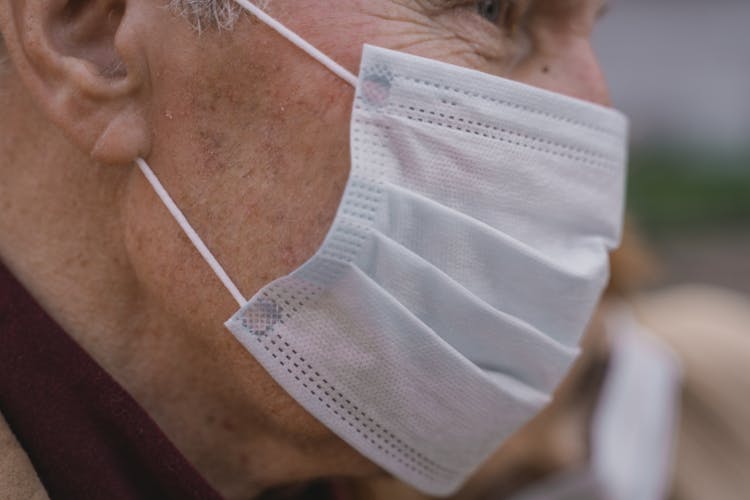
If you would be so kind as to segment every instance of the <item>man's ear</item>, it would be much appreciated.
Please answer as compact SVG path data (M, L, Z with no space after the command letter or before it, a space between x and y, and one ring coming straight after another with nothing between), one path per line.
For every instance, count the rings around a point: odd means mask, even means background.
M59 126L70 140L96 160L108 164L127 164L137 157L147 155L150 147L150 135L147 116L148 67L137 20L142 14L143 0L0 0L0 28L16 72L53 123Z

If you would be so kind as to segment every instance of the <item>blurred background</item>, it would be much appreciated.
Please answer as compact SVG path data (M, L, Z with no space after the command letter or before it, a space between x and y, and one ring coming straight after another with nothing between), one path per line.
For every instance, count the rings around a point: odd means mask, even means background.
M609 81L614 105L629 115L632 121L632 153L629 195L630 212L658 259L662 272L656 285L690 282L712 283L750 293L750 0L611 0L612 6L595 33L594 43Z

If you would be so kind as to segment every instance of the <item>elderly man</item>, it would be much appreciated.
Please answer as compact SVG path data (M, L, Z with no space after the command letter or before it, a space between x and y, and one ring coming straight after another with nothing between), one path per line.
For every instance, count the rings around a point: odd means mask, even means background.
M0 4L3 62L0 72L0 256L8 271L3 271L2 412L16 436L5 438L17 456L28 454L28 467L13 468L17 484L33 484L32 466L52 498L212 498L252 498L267 490L331 477L354 478L365 485L401 468L331 420L287 386L284 373L276 374L223 326L238 308L193 244L162 204L169 195L237 288L235 297L252 297L267 284L294 271L314 254L330 230L350 174L352 88L260 18L225 0L71 2L4 0ZM260 7L351 74L359 69L365 43L429 59L410 59L403 65L433 71L435 60L606 106L607 90L588 40L603 3L599 0L372 0L272 0ZM430 453L413 451L406 432L393 436L419 466L449 477L450 486L463 481ZM392 81L373 77L357 88L374 112ZM539 139L532 148L553 148L561 161L584 150ZM417 413L427 422L430 410L388 407L395 421ZM522 88L530 104L553 97ZM464 348L447 338L428 346L433 349ZM430 490L430 482L414 481L422 491L444 494L454 487ZM499 125L487 125L477 136L506 133ZM579 100L566 99L561 107L578 112ZM491 437L485 450L473 451L468 463L497 444ZM569 116L561 135L579 123ZM467 72L467 80L486 81L476 72ZM169 194L154 195L159 180ZM593 124L589 136L606 135ZM514 141L524 142L524 133L513 131ZM599 109L584 112L594 123ZM143 177L151 166L158 180ZM511 384L498 374L492 383ZM478 368L462 377L480 377ZM376 54L390 62L389 51Z

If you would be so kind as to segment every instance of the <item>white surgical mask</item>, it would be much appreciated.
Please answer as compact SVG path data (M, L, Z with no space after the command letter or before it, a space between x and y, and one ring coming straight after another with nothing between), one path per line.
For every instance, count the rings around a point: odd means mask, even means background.
M445 495L455 491L502 442L542 408L578 353L577 345L608 277L608 253L619 241L622 221L627 121L621 114L595 105L461 67L371 46L364 46L359 79L246 0L237 2L357 89L350 126L351 169L343 198L326 240L311 259L288 276L272 281L247 302L184 218L144 161L137 162L164 202L242 308L225 325L286 391L313 415L361 453L397 477L428 494Z
M626 308L618 308L607 317L607 328L613 343L608 372L593 416L590 434L591 449L588 463L579 468L563 472L541 481L515 496L510 500L662 500L668 495L677 416L680 370L679 364L673 353L644 330ZM490 494L486 500L494 500Z

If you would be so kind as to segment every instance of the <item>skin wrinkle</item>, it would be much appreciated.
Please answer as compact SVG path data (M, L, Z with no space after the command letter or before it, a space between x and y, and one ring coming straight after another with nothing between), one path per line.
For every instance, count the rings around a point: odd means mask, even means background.
M477 17L476 2L464 0L426 1L418 0L417 4L430 6L427 15L431 22L437 21L447 29L446 37L462 43L466 50L454 50L452 54L458 62L469 67L474 67L499 76L505 76L511 73L514 67L523 56L528 53L525 30L523 20L530 4L530 0L520 0L516 1L518 16L517 22L522 29L514 30L508 29L508 26L499 26Z
M400 14L379 14L376 8L370 13L379 19L396 23L406 23L411 28L418 26L426 29L422 39L394 44L393 49L404 50L412 47L418 50L422 44L430 40L434 41L436 36L444 41L459 41L466 46L464 50L452 49L451 57L469 67L479 65L481 57L492 64L504 60L516 60L518 56L510 57L506 50L497 50L498 46L505 49L505 45L491 44L492 49L476 42L477 37L459 34L452 31L443 32L434 28L435 19L449 12L452 17L461 16L471 22L467 23L467 30L487 31L490 27L496 32L497 27L485 21L477 22L475 2L468 0L394 0L393 3L410 11L413 15L407 16L402 8ZM188 19L200 33L206 26L220 30L231 30L239 18L234 0L171 0L170 7ZM527 10L529 0L517 0L518 10L522 13ZM271 1L257 2L258 7L267 8ZM505 29L502 36L512 38L511 34ZM506 64L505 71L509 71L513 64ZM457 7L462 7L462 13L455 12Z
M502 77L512 72L514 67L529 53L534 42L529 33L526 21L534 3L530 0L515 0L516 15L514 23L520 27L516 30L511 30L504 26L500 37L507 43L486 45L476 42L476 36L470 36L452 31L441 34L434 29L434 20L449 11L452 17L462 16L470 20L467 30L484 32L491 28L497 31L497 27L485 21L476 23L476 2L469 0L393 0L393 3L409 9L414 15L410 17L406 16L384 15L371 12L374 17L387 21L408 23L412 26L418 25L426 29L423 39L393 44L393 48L399 50L420 49L421 45L442 36L444 41L461 41L465 49L453 49L450 55L453 60L469 67L479 67L486 71L486 66L501 65L502 70L494 73ZM236 4L231 0L172 0L169 5L182 15L190 20L200 33L206 26L221 30L231 30L239 17L235 11ZM607 7L606 0L602 0L597 16L601 14ZM267 8L271 0L256 2L260 8ZM568 11L581 3L581 1L568 2ZM542 69L546 74L549 70L549 66L545 65ZM458 7L462 8L460 13L454 12ZM536 4L544 4L543 0Z
M103 162L110 148L144 155L178 205L246 297L312 256L329 230L348 176L352 88L254 18L240 14L231 30L215 19L221 8L207 9L199 27L184 18L209 3L194 1L189 7L150 1L116 0L127 7L115 39L83 36L93 44L110 44L127 71L100 78L110 61L98 58L75 75L60 71L59 58L74 55L51 52L48 58L29 61L26 44L43 44L48 30L37 29L41 24L67 33L47 0L0 1L0 29L17 61L3 78L0 107L9 119L0 120L0 255L53 318L132 394L201 473L228 498L247 499L268 488L321 477L343 476L368 482L383 472L331 433L287 395L222 325L237 310L234 302L183 235L143 177L130 163ZM601 84L585 40L579 33L560 33L548 11L529 9L526 23L534 32L534 46L514 65L522 41L479 17L469 3L433 4L428 12L417 0L337 0L333 10L329 0L273 0L270 13L352 71L358 67L362 44L366 42L476 69L597 101ZM96 162L90 158L90 146L108 128L118 141L105 144ZM489 478L515 460L515 453L506 453ZM32 19L15 12L17 4L34 8ZM592 0L580 11L582 22L588 21ZM114 92L129 77L131 93ZM27 37L11 36L22 25ZM142 119L132 121L123 109Z

